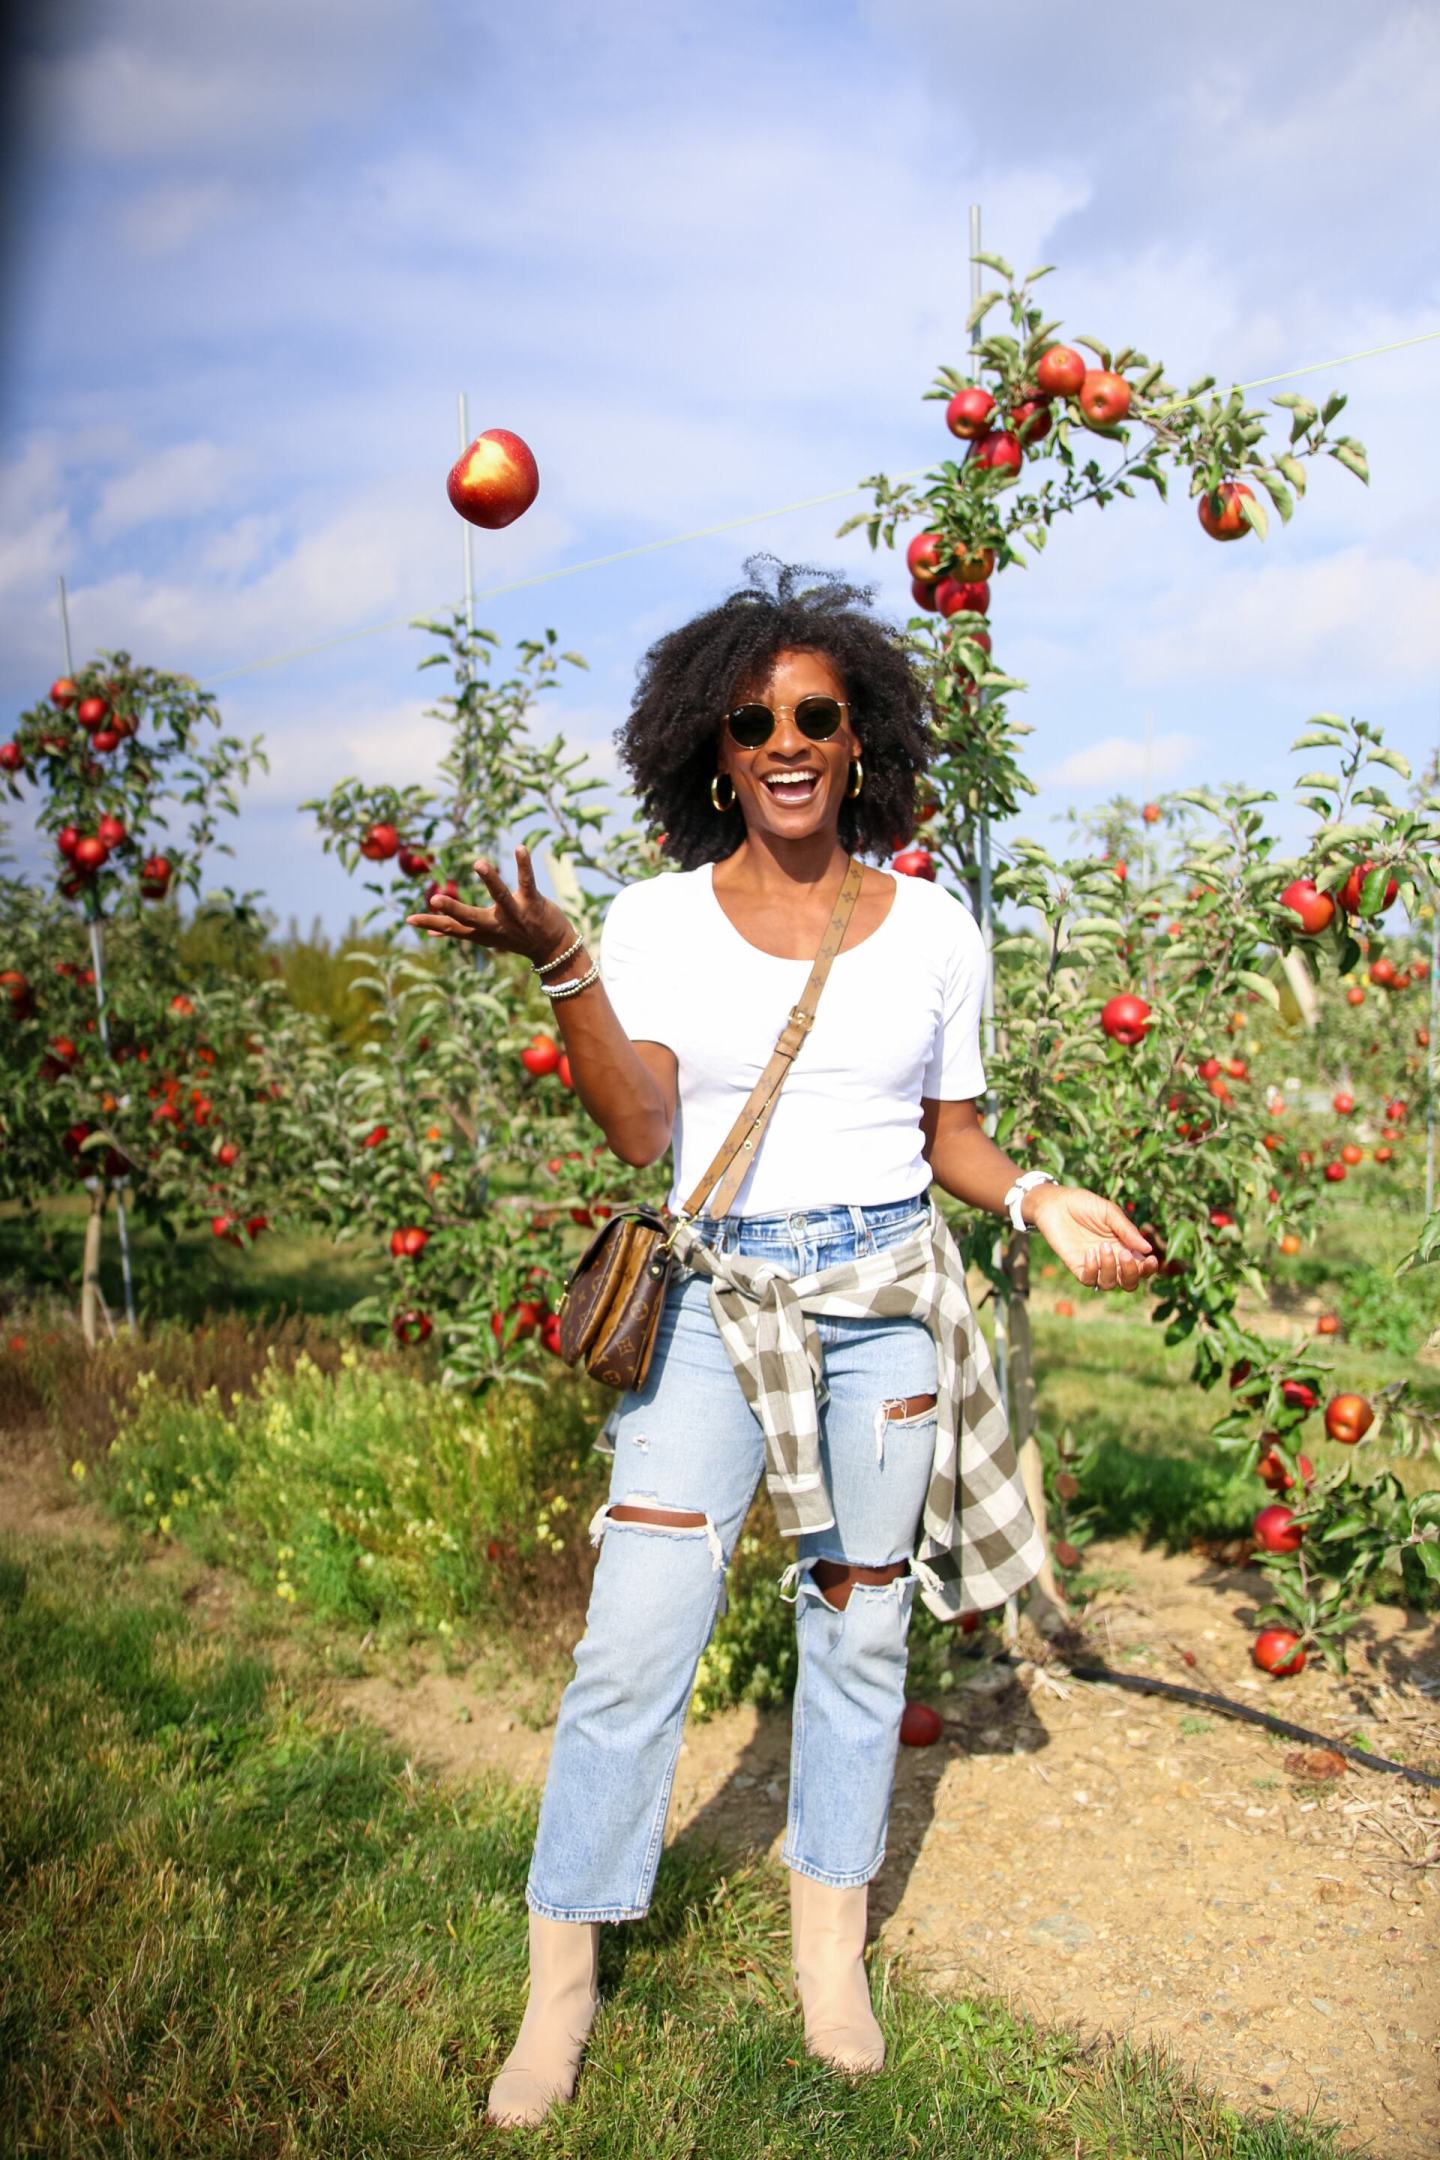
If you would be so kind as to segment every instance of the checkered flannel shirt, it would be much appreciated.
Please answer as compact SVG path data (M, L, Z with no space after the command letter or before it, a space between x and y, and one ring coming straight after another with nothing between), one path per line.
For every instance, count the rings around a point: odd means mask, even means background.
M1038 1575L1046 1550L1029 1508L986 1343L970 1303L960 1251L932 1199L928 1224L902 1243L794 1279L762 1259L718 1252L683 1224L672 1239L679 1262L710 1278L710 1305L743 1391L765 1435L766 1481L781 1535L791 1537L832 1527L834 1516L820 1457L818 1404L825 1394L823 1351L810 1315L913 1317L927 1324L938 1351L937 1424L932 1467L913 1564L926 1605L945 1622L997 1605ZM596 1443L602 1452L613 1453L613 1411Z

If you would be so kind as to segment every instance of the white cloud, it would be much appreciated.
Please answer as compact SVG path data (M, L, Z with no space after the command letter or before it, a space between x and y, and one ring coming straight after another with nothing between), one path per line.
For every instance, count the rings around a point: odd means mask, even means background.
M1255 678L1322 683L1341 676L1388 684L1432 682L1440 662L1440 570L1400 556L1349 547L1315 561L1251 560L1247 577L1231 576L1200 590L1183 581L1172 586L1152 613L1149 625L1136 625L1126 643L1125 676L1134 683L1159 684L1213 676L1219 663L1233 685Z
M160 520L189 520L213 508L225 495L241 465L237 454L209 440L172 443L103 485L92 521L96 537L108 540L120 534Z
M131 160L167 160L186 153L222 154L264 143L308 139L333 117L355 118L381 95L418 79L433 57L439 10L428 0L306 0L298 9L288 0L156 0L117 0L99 13L104 29L89 41L32 63L23 86L25 107L43 133L85 145L91 154Z
M1079 749L1037 774L1039 785L1056 787L1103 787L1138 781L1147 784L1177 777L1206 744L1200 736L1175 731L1157 736L1148 746L1143 740L1113 735Z

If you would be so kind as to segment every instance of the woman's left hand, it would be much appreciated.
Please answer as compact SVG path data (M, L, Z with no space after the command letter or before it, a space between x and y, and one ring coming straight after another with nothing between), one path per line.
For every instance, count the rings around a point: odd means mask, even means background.
M1095 1192L1079 1187L1041 1186L1032 1195L1033 1221L1056 1255L1086 1288L1134 1290L1160 1266L1149 1241L1118 1206Z

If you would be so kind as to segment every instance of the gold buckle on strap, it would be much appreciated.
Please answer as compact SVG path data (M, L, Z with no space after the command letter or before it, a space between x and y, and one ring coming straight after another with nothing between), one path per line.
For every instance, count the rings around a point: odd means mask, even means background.
M797 1027L803 1032L807 1032L813 1024L814 1015L803 1010L801 1006L797 1005L791 1008L789 1016L789 1023Z

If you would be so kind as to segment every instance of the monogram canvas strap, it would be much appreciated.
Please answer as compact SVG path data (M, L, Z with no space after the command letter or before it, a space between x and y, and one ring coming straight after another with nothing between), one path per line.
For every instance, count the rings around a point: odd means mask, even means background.
M695 1215L719 1178L712 1211L717 1218L727 1213L759 1146L791 1062L812 1025L818 1001L833 960L840 947L863 880L863 863L852 855L802 997L791 1010L767 1066L705 1174L680 1212L685 1218Z

